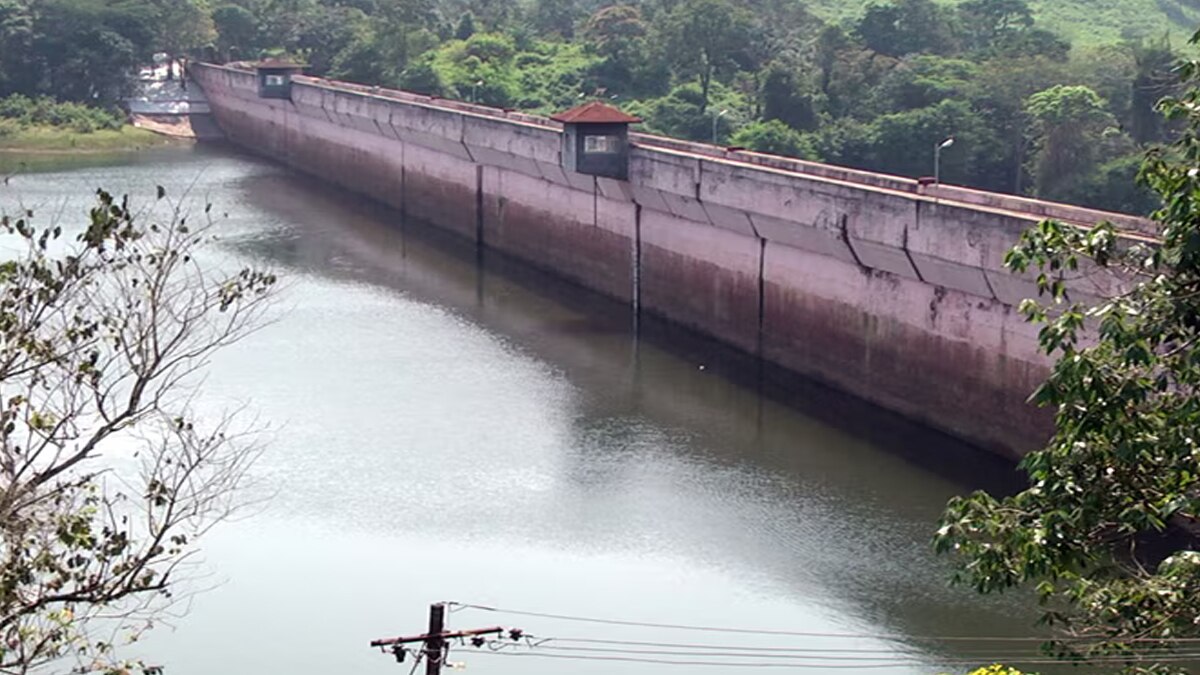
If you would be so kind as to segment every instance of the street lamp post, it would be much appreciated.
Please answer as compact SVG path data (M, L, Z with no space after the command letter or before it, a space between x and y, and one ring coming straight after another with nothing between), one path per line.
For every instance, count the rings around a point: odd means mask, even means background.
M950 137L935 146L934 167L934 178L935 186L940 184L940 159L941 151L953 145L955 141L954 137Z
M473 103L477 103L477 91L478 87L484 85L484 80L480 79L473 84L471 102Z
M716 146L718 138L718 125L719 119L727 114L728 110L722 110L718 113L714 113L712 125L712 144Z

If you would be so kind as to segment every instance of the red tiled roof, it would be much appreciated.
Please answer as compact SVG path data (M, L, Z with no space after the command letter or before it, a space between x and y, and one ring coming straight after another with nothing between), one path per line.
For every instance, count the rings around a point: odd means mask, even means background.
M641 123L641 119L625 113L614 107L600 101L593 101L551 116L552 120L567 124L608 124L621 123L628 124Z

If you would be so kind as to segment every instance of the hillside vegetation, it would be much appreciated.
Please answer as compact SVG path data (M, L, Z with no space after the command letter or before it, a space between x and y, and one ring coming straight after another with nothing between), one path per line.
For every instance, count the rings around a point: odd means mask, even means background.
M1200 0L1030 0L1029 5L1038 24L1071 40L1074 44L1087 45L1113 43L1123 39L1160 38L1167 34L1176 45L1182 46L1200 24ZM812 12L823 19L834 22L851 20L860 15L872 0L809 0L807 4ZM951 5L963 0L944 0Z
M1158 31L1173 24L1179 34L1200 9L1200 0L772 0L119 0L0 0L0 97L15 93L100 104L120 97L136 67L155 50L232 62L274 55L303 61L312 75L386 86L544 114L564 110L589 99L602 98L644 118L645 131L915 177L934 174L934 146L955 139L940 155L940 176L948 182L1144 214L1156 206L1154 196L1134 183L1144 151L1171 139L1176 131L1155 112L1156 102L1178 90L1174 65L1183 42Z

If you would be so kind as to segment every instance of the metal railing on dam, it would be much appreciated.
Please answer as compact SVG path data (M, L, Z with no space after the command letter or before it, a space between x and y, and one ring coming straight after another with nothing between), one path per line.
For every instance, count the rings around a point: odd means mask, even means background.
M1081 225L1109 219L1135 239L1148 240L1153 227L1141 219L1021 198L635 133L629 135L627 179L584 174L567 167L563 127L546 118L404 92L295 76L286 99L263 97L254 71L195 63L191 74L204 89L218 123L232 141L568 279L757 355L765 362L822 380L936 427L1009 455L1021 455L1043 440L1050 416L1025 402L1049 368L1037 345L1037 332L1013 307L1037 292L1033 278L1012 276L1002 265L1003 255L1027 227L1048 216ZM1115 279L1083 269L1074 281L1079 294L1101 296L1112 290Z

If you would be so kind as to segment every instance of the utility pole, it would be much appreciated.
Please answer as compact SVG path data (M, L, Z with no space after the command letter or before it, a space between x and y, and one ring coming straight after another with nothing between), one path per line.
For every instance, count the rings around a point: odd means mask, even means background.
M429 619L427 635L430 636L425 642L426 675L440 675L444 654L445 639L441 636L444 631L445 606L442 602L430 605Z
M460 638L479 638L478 644L483 644L482 636L507 632L502 626L456 631L445 631L446 606L443 602L430 605L428 629L426 633L420 635L372 640L369 645L384 650L388 647L398 662L403 662L408 651L403 645L421 642L423 646L420 656L426 660L425 675L441 675L441 670L445 660L447 641ZM519 636L521 631L509 631L515 636Z

